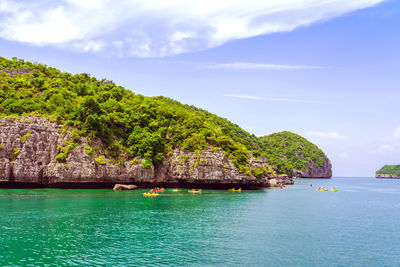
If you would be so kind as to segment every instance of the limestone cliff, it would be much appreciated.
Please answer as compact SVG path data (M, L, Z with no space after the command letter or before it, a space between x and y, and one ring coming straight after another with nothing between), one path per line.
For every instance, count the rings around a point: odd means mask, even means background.
M289 184L294 182L285 175L279 176L266 172L258 178L240 173L223 151L219 149L207 150L200 154L176 149L171 153L157 166L152 165L148 168L143 166L141 160L131 160L116 164L112 160L105 158L101 161L95 161L95 158L100 156L99 151L95 151L94 155L89 155L85 150L85 146L89 146L87 138L81 137L79 145L70 152L63 164L54 160L58 153L58 148L71 138L69 131L63 133L60 125L38 117L8 117L0 119L0 184L5 185L24 185L53 187L76 186L109 186L115 183L132 183L142 186L167 185L223 187L235 186L248 187L263 187L274 186L278 184ZM266 158L256 159L252 158L250 168L263 168L268 162Z
M295 177L306 178L331 178L332 176L332 166L329 160L326 156L323 156L324 164L321 166L319 166L312 161L311 161L307 164L306 165L303 171L294 171L294 175Z
M386 174L376 174L376 178L380 178L391 179L400 179L400 175Z

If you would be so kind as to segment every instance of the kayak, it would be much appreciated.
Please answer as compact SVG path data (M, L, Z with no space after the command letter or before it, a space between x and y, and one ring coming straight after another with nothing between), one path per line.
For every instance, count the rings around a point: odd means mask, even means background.
M179 192L182 190L178 189L171 189L168 191L173 192Z
M241 188L237 189L231 188L233 189L228 189L229 192L242 192L242 189Z
M143 193L143 196L148 197L156 197L160 195L161 194L155 193Z
M331 189L331 191L338 191L338 189Z
M190 190L187 192L192 193L200 193L201 195L202 191L201 189L199 190L195 191L197 190Z
M163 192L166 190L163 188L159 189L153 189L150 191L155 192Z

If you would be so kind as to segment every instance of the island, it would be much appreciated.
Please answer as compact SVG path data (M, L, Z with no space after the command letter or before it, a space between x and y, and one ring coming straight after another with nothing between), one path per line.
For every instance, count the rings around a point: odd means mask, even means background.
M376 178L386 178L399 179L400 177L400 165L384 165L382 168L377 171L376 172Z
M139 187L170 186L213 188L228 188L232 187L253 188L276 186L293 183L292 178L331 178L332 166L327 156L318 147L299 135L286 131L258 137L226 119L194 106L182 104L167 97L147 97L133 92L105 79L99 80L85 73L75 75L41 64L29 62L15 58L10 60L0 56L0 186L67 187L91 188L112 187L117 183L134 184ZM265 118L260 115L260 123L267 123Z

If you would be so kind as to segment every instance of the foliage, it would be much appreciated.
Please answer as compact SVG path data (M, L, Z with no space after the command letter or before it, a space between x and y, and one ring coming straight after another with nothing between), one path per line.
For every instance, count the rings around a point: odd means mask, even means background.
M31 133L28 131L25 135L20 138L20 142L23 143L25 143L27 139L27 138L31 136Z
M186 164L189 160L189 156L187 155L186 155L184 156L183 157L184 161Z
M299 135L286 131L277 133L266 136L260 137L261 143L262 141L261 148L262 154L268 158L271 165L276 166L279 173L286 174L291 174L293 170L305 170L306 165L311 161L315 163L316 166L324 166L324 153L318 147Z
M68 156L67 154L63 152L59 152L56 156L55 159L58 163L62 163L66 162L67 156Z
M58 149L58 154L55 158L55 160L59 163L64 163L66 160L70 152L78 146L79 144L72 141L67 141L65 145L64 143L64 146L59 146Z
M253 176L257 178L260 178L264 176L265 172L264 168L253 168L251 171Z
M102 155L98 157L93 160L98 164L102 165L106 164L106 163L105 159L103 155Z
M94 152L92 148L93 147L87 146L84 147L86 153L91 157L93 158L94 156Z
M21 151L17 148L13 148L13 153L16 157L20 152Z
M80 141L81 136L91 140L95 137L101 139L106 147L105 155L120 161L138 158L145 159L141 163L146 167L160 163L167 153L176 148L193 151L202 151L208 148L221 149L241 172L252 176L248 166L250 157L266 156L279 172L288 174L294 169L302 169L309 160L314 160L318 165L323 164L323 153L314 145L297 135L286 132L259 138L245 131L238 126L225 119L193 106L185 105L166 97L146 97L111 83L96 79L85 73L73 75L42 64L37 64L14 58L10 60L0 57L0 116L40 116L64 125L64 129L72 128L70 143L59 148L59 153L55 159L59 162L64 162L72 150ZM1 72L3 68L14 69L28 68L32 73L12 74ZM92 156L92 151L85 148L86 153Z

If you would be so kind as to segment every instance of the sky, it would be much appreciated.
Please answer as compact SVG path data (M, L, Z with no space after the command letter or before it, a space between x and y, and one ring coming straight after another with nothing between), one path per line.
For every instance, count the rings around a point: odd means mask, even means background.
M151 0L111 1L107 0L21 1L0 0L0 56L8 58L16 57L52 66L71 73L88 73L98 78L107 78L139 94L150 96L164 95L186 104L194 105L226 118L258 136L286 130L300 134L319 146L332 162L334 176L372 177L377 169L386 164L400 164L400 118L399 114L400 86L400 0L263 0L200 1L172 0L157 1Z

